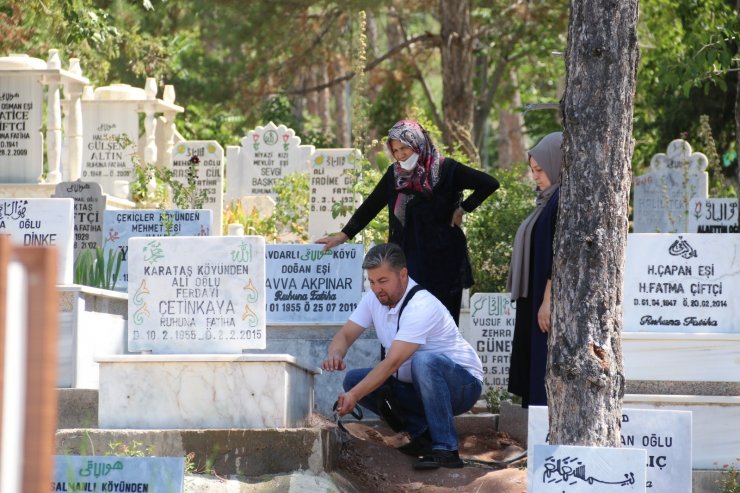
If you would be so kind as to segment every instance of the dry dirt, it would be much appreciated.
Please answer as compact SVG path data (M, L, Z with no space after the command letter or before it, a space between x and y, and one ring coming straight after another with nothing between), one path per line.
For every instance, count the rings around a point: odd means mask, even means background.
M507 465L487 465L483 462L508 461L525 452L520 445L505 433L492 431L461 435L459 439L459 451L463 461L467 459L465 467L460 469L440 469L428 471L415 471L412 464L417 460L393 449L408 442L406 434L396 434L381 422L349 422L344 424L351 436L342 433L344 443L338 472L363 493L408 493L412 492L431 493L465 492L476 493L526 493L526 457Z

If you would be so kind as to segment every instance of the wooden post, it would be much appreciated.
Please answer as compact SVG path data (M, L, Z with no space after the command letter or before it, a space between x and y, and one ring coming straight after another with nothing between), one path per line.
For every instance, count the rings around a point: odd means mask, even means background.
M0 381L3 394L9 379L15 375L3 375L5 356L5 322L8 311L18 307L6 307L8 265L12 260L21 265L26 273L25 293L26 305L25 326L26 338L26 354L21 357L25 362L25 381L21 383L25 396L19 425L23 431L21 444L22 450L0 450L0 464L11 456L20 457L20 479L18 492L29 493L47 491L52 478L57 410L57 390L58 295L56 290L57 254L56 248L42 247L11 247L8 238L0 237L0 337ZM6 400L0 397L0 413ZM3 438L0 430L0 447Z

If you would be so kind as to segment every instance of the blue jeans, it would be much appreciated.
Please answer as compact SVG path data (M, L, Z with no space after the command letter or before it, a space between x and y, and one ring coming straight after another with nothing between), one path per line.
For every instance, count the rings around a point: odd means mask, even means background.
M458 449L458 439L454 424L454 417L471 409L480 396L483 384L462 367L456 364L448 357L441 353L417 352L412 356L411 370L413 383L404 383L392 376L384 383L392 392L397 401L400 412L406 420L406 431L414 438L429 430L433 444L432 448L436 450L454 451ZM344 390L348 391L358 383L370 372L371 368L348 370L343 383ZM377 390L360 399L359 404L377 414Z

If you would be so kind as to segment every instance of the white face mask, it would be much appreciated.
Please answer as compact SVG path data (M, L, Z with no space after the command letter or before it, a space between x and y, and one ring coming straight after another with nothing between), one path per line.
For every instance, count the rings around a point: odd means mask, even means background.
M400 166L405 170L407 171L411 171L412 170L416 167L419 156L417 153L413 153L407 160L403 161L399 161Z

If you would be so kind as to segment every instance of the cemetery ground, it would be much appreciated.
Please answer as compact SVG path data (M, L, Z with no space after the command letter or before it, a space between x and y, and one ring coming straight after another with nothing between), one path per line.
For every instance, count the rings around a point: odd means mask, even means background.
M186 482L186 493L219 493L227 491L253 492L270 491L300 491L308 493L338 490L321 485L330 485L345 493L408 493L412 492L451 493L524 493L526 489L526 457L515 461L505 468L486 466L484 462L511 460L523 453L523 448L506 433L496 431L492 415L485 415L491 420L486 423L470 414L458 418L460 456L470 461L461 469L440 469L429 471L413 470L415 459L392 449L405 443L407 439L404 434L397 434L379 420L344 422L345 426L354 437L349 437L338 431L335 424L329 418L313 414L311 426L326 428L333 433L338 432L342 445L336 469L322 478L308 471L239 479L237 491L233 482L215 475L191 476Z
M522 493L526 491L526 458L514 462L505 469L482 464L488 462L509 460L519 455L524 449L506 433L495 431L494 426L463 430L459 436L459 451L463 460L469 460L464 468L456 469L441 468L430 471L418 471L412 468L417 459L391 449L405 443L405 439L382 424L359 423L347 425L350 431L365 439L352 438L347 441L340 457L338 473L358 487L358 491L407 493L411 492L438 493L454 492L503 493ZM482 462L477 465L473 461Z

